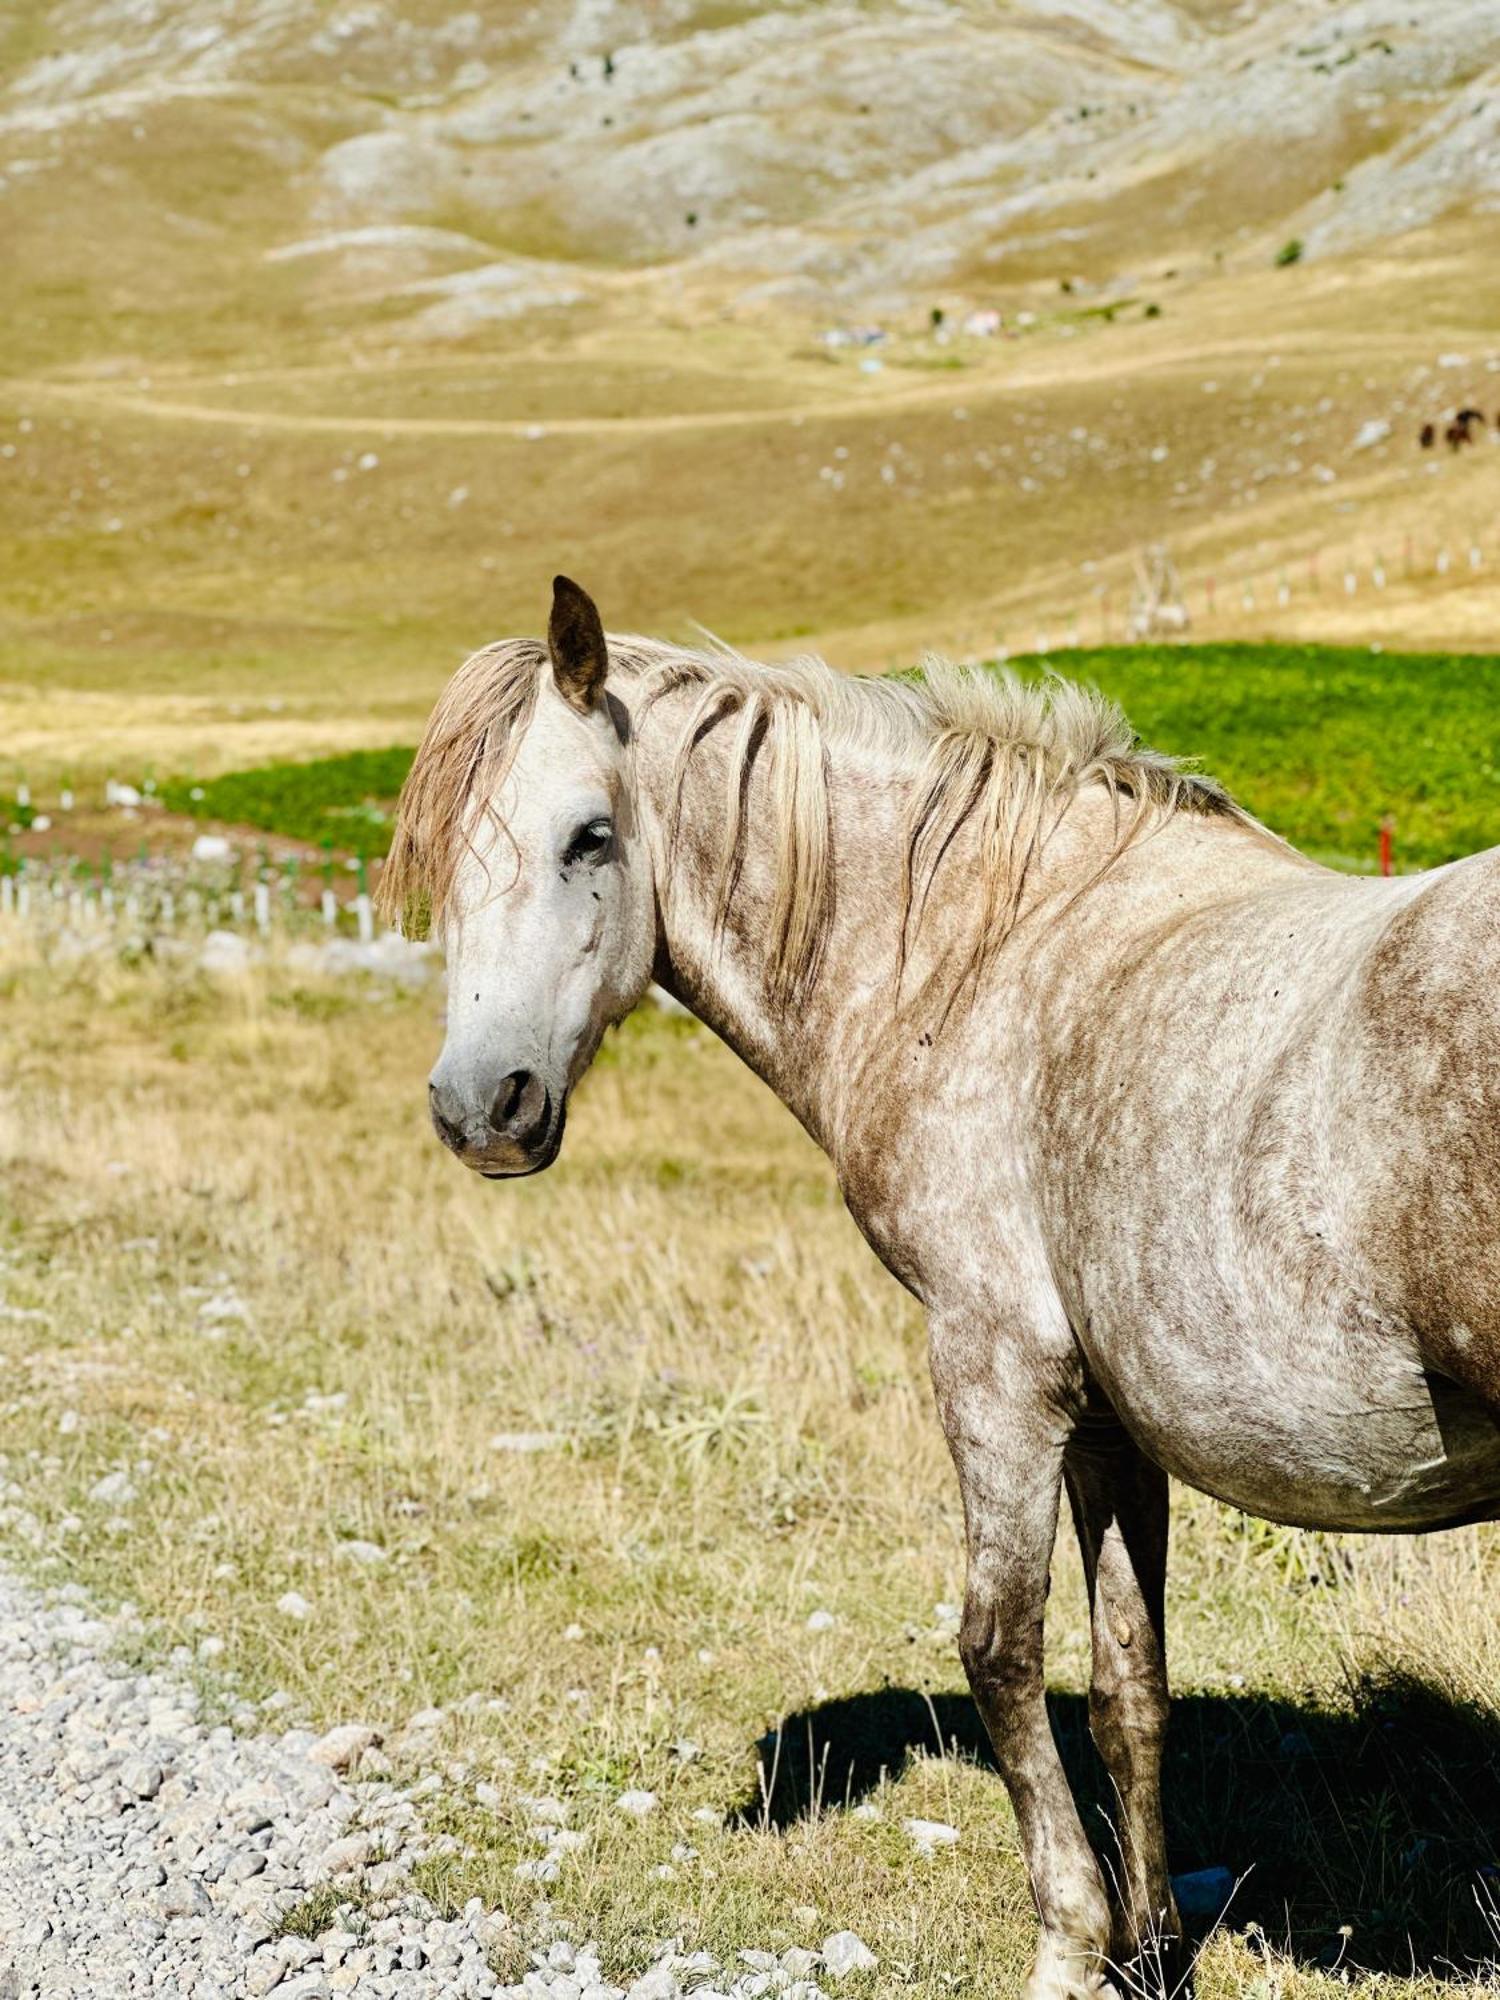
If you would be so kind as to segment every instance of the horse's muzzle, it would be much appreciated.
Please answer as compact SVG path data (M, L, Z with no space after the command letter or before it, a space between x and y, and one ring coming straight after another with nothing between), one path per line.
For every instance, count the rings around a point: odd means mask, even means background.
M489 1104L477 1113L452 1089L436 1079L429 1084L429 1107L436 1134L466 1165L491 1179L517 1177L539 1172L554 1162L561 1145L566 1111L565 1101L556 1100L547 1084L532 1072L520 1070L505 1075Z

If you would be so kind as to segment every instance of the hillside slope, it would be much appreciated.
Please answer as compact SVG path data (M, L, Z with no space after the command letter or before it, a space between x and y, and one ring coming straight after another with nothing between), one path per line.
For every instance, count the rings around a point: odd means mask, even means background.
M1196 637L1305 637L1487 651L1500 640L1500 269L1488 253L1500 191L1500 0L860 0L755 7L735 0L541 0L483 8L445 0L13 0L0 18L0 700L0 764L77 771L128 758L201 773L278 754L408 740L442 675L477 639L536 625L555 569L583 576L616 626L688 634L697 620L752 649L817 645L848 666L1126 636L1137 557L1164 542L1182 574ZM1486 416L1467 450L1421 449L1418 432L1471 405Z
M980 296L1041 281L1128 290L1144 268L1254 264L1291 235L1314 257L1384 246L1403 231L1492 211L1500 196L1500 3L1488 0L1283 0L1271 6L1164 0L1040 0L1022 7L933 0L758 8L711 0L552 0L490 11L427 0L233 0L20 0L0 38L0 217L23 279L44 294L80 285L131 311L191 291L187 271L259 310L292 310L349 296L439 336L579 299L620 272L646 272L660 290L824 308L835 298L889 310L945 293Z

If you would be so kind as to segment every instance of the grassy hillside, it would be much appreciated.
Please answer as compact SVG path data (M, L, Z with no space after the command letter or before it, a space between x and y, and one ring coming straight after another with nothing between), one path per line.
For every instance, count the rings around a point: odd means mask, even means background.
M1461 0L1406 11L1286 0L1272 9L1164 2L1083 14L985 8L616 6L596 17L556 1L495 17L430 0L293 9L264 0L126 16L105 0L23 0L0 42L0 213L9 287L0 343L0 782L130 766L212 772L407 739L452 663L489 635L537 628L555 569L583 577L615 626L687 635L697 620L754 651L813 640L848 667L892 666L932 645L966 656L1123 635L1137 551L1163 541L1179 562L1199 639L1284 637L1484 651L1500 627L1500 459L1493 426L1465 453L1420 451L1418 427L1464 403L1500 414L1500 271L1476 250L1499 148L1484 142L1499 41ZM883 344L830 347L828 332L875 323ZM971 307L1003 315L995 337L964 330Z

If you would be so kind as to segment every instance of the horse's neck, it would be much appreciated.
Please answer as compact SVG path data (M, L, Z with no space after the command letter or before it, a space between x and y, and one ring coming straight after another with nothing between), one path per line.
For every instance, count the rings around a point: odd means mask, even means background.
M814 978L794 1005L777 1004L766 976L780 847L771 773L774 752L756 757L748 780L742 851L726 924L719 930L713 912L730 810L733 722L708 730L692 753L677 819L673 819L676 752L695 695L675 695L647 705L636 735L637 792L657 858L661 920L657 980L737 1051L833 1155L859 1119L882 1054L898 1053L934 1025L911 1003L933 976L940 991L973 942L982 900L982 862L973 827L963 826L941 864L932 892L908 921L904 874L909 804L918 773L887 768L845 743L827 745L834 860L832 917ZM1114 804L1102 787L1085 787L1068 807L1030 871L1015 939L987 984L991 994L1038 959L1066 966L1071 1004L1081 1004L1089 982L1069 953L1098 954L1102 979L1132 929L1145 930L1193 900L1208 901L1265 870L1306 865L1270 849L1234 822L1179 814L1133 850L1108 885L1107 951L1101 947L1095 918L1072 900L1097 875L1119 836ZM1023 919L1041 898L1051 906L1045 937Z
M636 732L637 791L658 862L660 929L656 981L713 1029L761 1076L826 1148L833 1150L854 1051L892 1019L900 939L901 818L903 795L899 780L879 781L830 758L829 785L835 856L832 917L813 982L793 1005L778 1004L766 979L781 838L772 795L773 752L756 757L748 775L743 840L726 923L718 928L713 914L730 813L734 720L708 731L691 754L679 814L672 826L675 758L691 699L670 695L650 704Z

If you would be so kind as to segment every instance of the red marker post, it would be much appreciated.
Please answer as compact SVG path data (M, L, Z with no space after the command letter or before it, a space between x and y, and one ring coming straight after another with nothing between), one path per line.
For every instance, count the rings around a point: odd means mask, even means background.
M1390 877L1393 872L1393 839L1395 823L1393 815L1386 815L1380 823L1379 836L1379 872L1382 877Z

